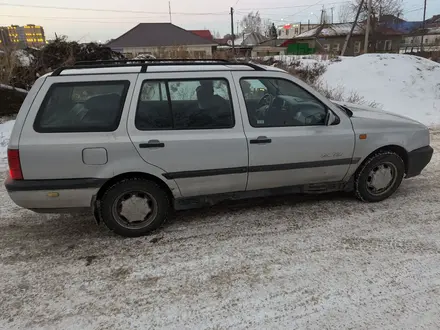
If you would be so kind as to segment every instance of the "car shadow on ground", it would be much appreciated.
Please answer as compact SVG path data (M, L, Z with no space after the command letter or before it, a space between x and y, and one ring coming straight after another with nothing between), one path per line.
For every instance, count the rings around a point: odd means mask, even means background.
M94 244L98 242L104 246L111 243L115 243L129 239L117 235L108 230L104 224L97 225L92 215L88 214L71 214L49 215L26 212L26 221L10 223L1 228L8 234L2 239L7 241L16 240L26 249L26 245L32 244L33 249L40 245L41 249L46 251L54 249L68 250L82 243L90 244L90 240L96 240ZM189 231L200 222L206 222L215 225L235 217L240 218L241 225L256 226L250 219L249 223L244 223L247 219L243 217L243 213L250 211L257 213L281 207L293 207L319 203L320 201L350 203L356 202L352 195L344 193L333 193L318 195L289 195L233 201L225 201L210 207L201 208L184 211L173 212L168 222L161 228L140 239L149 242L155 243L157 237L173 233L173 226L187 226ZM8 242L3 242L0 247L6 244ZM223 215L227 216L226 220Z
M315 195L309 194L294 194L266 197L252 198L248 199L224 201L209 207L197 208L189 210L175 212L170 222L177 222L182 221L187 222L191 222L191 219L198 218L202 215L205 217L215 216L223 213L238 212L240 213L249 210L254 210L272 208L284 206L288 206L290 207L316 203L322 201L353 201L354 199L353 195L345 192L335 192L331 193Z

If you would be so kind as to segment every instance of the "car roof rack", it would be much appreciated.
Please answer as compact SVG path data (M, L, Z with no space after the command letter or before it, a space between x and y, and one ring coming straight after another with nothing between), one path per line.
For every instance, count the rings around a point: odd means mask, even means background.
M108 60L86 61L81 61L77 62L72 66L61 67L54 70L51 76L59 76L63 70L67 70L101 68L131 67L141 67L140 73L146 73L149 66L189 65L213 65L217 64L220 65L245 65L257 71L267 71L262 67L251 63L236 61L231 61L220 59L130 59L121 59L119 60Z

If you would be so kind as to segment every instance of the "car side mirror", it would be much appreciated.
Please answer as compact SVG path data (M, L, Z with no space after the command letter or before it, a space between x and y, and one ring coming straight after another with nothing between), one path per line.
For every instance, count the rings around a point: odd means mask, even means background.
M329 126L334 125L336 125L340 123L340 121L339 117L334 114L330 109L328 109L327 120L326 124Z

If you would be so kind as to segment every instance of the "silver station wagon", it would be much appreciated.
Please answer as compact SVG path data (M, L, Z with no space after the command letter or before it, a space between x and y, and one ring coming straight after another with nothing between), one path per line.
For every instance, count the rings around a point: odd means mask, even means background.
M225 200L293 193L320 193L336 191L353 191L355 196L364 202L379 202L393 194L404 179L417 176L430 161L433 153L428 128L420 123L405 117L355 105L332 102L298 79L279 69L254 64L212 60L152 60L83 62L71 67L63 67L38 79L28 94L18 114L10 141L8 156L10 171L4 183L9 194L17 205L40 213L91 210L98 222L103 221L112 231L124 236L139 236L161 227L173 209L179 210L209 205Z

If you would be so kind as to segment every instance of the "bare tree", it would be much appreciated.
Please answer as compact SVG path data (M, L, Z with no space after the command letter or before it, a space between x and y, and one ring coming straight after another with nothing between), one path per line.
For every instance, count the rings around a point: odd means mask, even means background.
M353 11L351 4L347 3L342 4L344 5L339 6L338 11L338 17L339 23L346 23L353 22L354 20L355 14Z
M402 16L403 12L403 0L372 0L372 5L371 18L372 22L376 22L380 21L381 16L386 15L393 15L397 17ZM366 19L368 14L368 1L364 1L360 15L360 19ZM356 0L350 5L352 13L356 13L357 10L361 1L362 0Z
M213 30L212 33L213 37L217 39L220 39L221 37L221 35L219 31Z
M263 22L258 11L256 12L250 12L247 16L243 17L240 23L242 30L243 33L250 33L254 32L261 33L264 29Z
M371 20L370 31L370 37L371 49L373 52L376 51L376 42L377 34L376 32L380 23L382 16L387 15L392 15L398 17L402 16L403 12L403 0L372 0L371 13L370 22ZM364 1L361 9L360 16L360 20L366 20L368 17L368 1ZM358 10L361 0L356 0L350 5L353 13L354 13Z

